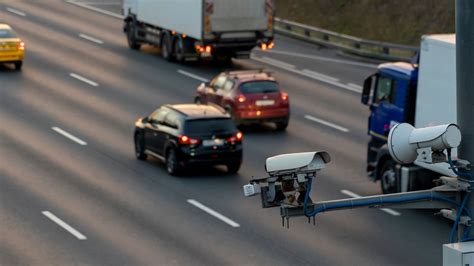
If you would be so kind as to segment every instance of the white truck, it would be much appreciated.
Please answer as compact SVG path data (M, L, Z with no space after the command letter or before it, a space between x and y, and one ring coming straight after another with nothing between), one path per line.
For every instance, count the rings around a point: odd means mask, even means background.
M124 16L124 29L130 49L139 49L142 44L150 44L161 48L162 57L169 61L174 60L178 61L195 60L201 58L226 59L235 58L248 58L252 49L257 46L264 50L273 48L273 33L274 11L273 0L123 0L122 12Z
M456 106L456 47L454 34L423 35L421 42L419 64L413 64L400 62L381 64L377 72L366 79L362 95L362 103L369 105L371 110L369 119L368 132L371 138L368 145L367 170L369 177L374 181L380 180L382 191L386 193L400 192L423 189L433 185L432 181L441 175L450 176L455 175L448 167L448 163L436 164L429 164L417 161L412 165L404 166L396 164L392 159L387 148L387 138L390 128L395 124L406 122L411 124L418 128L453 123L457 123ZM457 155L457 150L453 149L453 160Z

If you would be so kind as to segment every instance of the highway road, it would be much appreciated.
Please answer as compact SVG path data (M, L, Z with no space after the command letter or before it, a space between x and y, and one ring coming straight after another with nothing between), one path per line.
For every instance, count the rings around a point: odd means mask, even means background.
M362 209L326 213L316 216L316 227L301 218L290 219L290 228L282 227L278 209L261 209L259 197L244 198L241 188L252 176L264 176L264 162L267 157L283 153L322 150L329 152L333 160L314 182L312 199L325 200L380 193L379 185L368 180L365 173L367 107L360 104L360 86L367 75L374 71L375 65L340 56L337 52L280 36L276 37L276 49L269 52L255 52L250 60L234 60L233 69L266 68L272 70L291 100L291 119L288 131L277 133L268 126L244 129L244 163L238 174L228 176L223 169L198 169L180 177L169 176L161 163L153 159L143 162L135 159L132 138L134 121L162 104L192 102L197 85L229 67L194 63L181 65L160 59L158 49L146 47L139 51L128 50L120 19L59 0L35 1L1 1L0 5L0 20L13 26L26 44L26 59L21 73L4 66L0 70L0 265L441 265L442 244L449 242L450 223L441 218L434 218L431 211ZM109 2L92 5L116 13L118 5Z

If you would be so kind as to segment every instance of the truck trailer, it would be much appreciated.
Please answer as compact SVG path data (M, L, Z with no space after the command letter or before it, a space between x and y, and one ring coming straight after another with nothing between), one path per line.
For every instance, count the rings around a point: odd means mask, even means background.
M124 17L123 31L126 35L129 47L136 50L140 49L142 44L149 44L161 48L162 57L168 61L175 60L181 62L189 60L196 60L201 58L212 59L249 58L251 50L257 46L264 50L273 48L273 33L274 11L273 0L127 0L123 0L122 12Z
M437 35L427 35L422 37L418 63L399 62L380 64L376 73L370 76L365 80L361 99L362 103L370 106L370 115L368 121L368 133L370 137L367 154L367 170L369 178L375 181L380 180L383 193L403 192L429 188L435 185L433 181L442 176L455 176L447 163L435 164L429 164L417 161L410 165L399 165L391 158L387 146L387 138L391 127L399 123L407 122L418 128L453 123L457 123L456 112L456 63L455 34L441 34ZM453 149L454 160L457 156L457 149Z

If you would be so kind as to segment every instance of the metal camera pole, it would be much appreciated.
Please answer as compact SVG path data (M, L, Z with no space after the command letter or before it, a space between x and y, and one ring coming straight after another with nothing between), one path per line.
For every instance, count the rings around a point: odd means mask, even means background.
M458 150L458 157L474 163L474 1L470 0L456 0L456 61L457 83L457 122L462 131L462 142ZM474 213L474 195L471 195L466 207ZM471 176L474 176L474 167L471 167L470 172ZM474 230L471 230L469 237L474 237Z

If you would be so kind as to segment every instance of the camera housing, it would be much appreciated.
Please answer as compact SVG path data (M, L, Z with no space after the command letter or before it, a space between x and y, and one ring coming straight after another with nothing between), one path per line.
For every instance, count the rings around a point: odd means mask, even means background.
M266 172L271 176L284 176L293 175L314 173L326 167L324 166L331 161L330 155L326 152L322 151L323 152L317 152L308 152L298 153L284 154L271 157L267 158L266 162L265 167Z
M418 159L427 163L434 163L446 161L443 151L447 149L455 148L459 146L461 141L461 133L459 127L455 124L448 124L430 127L421 128L417 129L407 123L400 123L391 128L388 138L388 149L393 159L400 164L408 164L413 162ZM426 154L428 149L430 154ZM419 154L423 154L420 158Z
M267 158L265 165L265 169L269 176L250 180L250 184L243 187L245 197L252 196L260 193L261 197L262 207L267 208L285 205L302 206L306 192L308 189L308 179L315 177L317 172L324 168L326 164L331 161L330 155L326 152L309 152L286 154L279 155Z

